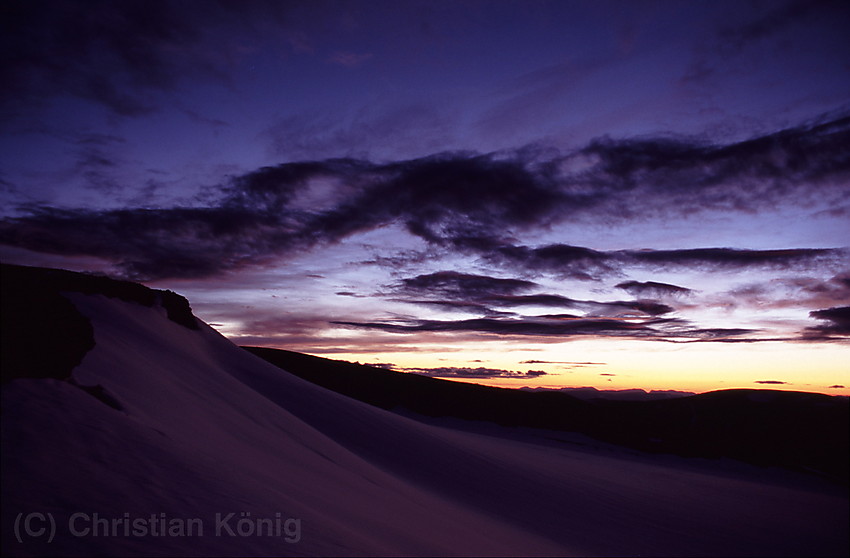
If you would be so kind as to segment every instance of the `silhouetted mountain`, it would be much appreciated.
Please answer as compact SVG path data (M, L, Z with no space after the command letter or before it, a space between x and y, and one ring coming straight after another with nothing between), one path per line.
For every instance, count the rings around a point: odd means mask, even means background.
M321 386L388 410L402 408L426 416L488 421L501 425L551 429L583 433L604 441L654 453L668 453L692 457L731 458L763 466L778 466L820 474L838 483L847 484L850 461L850 403L847 398L813 393L770 390L725 390L665 400L625 401L598 399L584 401L560 391L529 391L485 386L432 378L269 348L242 347L271 363Z
M654 390L648 391L640 389L602 390L592 387L587 386L585 387L565 387L561 388L529 387L518 388L524 391L534 392L547 391L559 391L583 400L596 399L622 400L639 401L647 400L670 399L694 395L694 392L689 392L673 390Z

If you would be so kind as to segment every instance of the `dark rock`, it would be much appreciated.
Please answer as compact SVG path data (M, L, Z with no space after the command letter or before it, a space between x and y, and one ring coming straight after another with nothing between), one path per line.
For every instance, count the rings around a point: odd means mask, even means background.
M81 363L86 353L96 345L91 324L62 293L76 292L86 294L97 294L150 307L159 304L165 308L169 319L187 328L198 330L199 326L186 299L171 291L158 291L133 282L113 279L102 276L60 270L4 264L0 264L0 367L3 384L14 378L51 378L66 380L71 377L72 370Z
M168 318L172 321L193 330L199 330L198 320L194 317L190 304L187 299L169 290L160 291L161 299L161 303L166 309Z
M60 294L58 290L28 270L4 265L0 274L0 368L3 384L14 378L53 378L63 380L69 378L73 369L81 363L86 353L95 346L93 329L88 319L81 314L72 303Z

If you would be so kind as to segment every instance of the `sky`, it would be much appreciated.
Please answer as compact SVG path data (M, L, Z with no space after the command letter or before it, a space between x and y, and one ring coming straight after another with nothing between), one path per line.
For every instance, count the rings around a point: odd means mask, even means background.
M0 37L0 260L101 273L183 293L199 316L238 344L281 348L434 376L502 386L701 391L761 387L850 395L850 38L850 4L842 2L521 1L309 1L4 1Z

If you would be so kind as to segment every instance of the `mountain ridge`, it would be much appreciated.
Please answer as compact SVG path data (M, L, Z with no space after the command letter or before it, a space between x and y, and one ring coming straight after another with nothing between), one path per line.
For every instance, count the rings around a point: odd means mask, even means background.
M646 401L584 400L561 391L529 391L456 382L270 348L242 347L279 367L321 386L387 410L402 408L429 417L444 417L493 422L502 426L540 428L582 433L604 441L654 453L670 453L689 457L732 458L763 466L780 466L822 475L839 484L848 485L847 472L850 461L850 402L845 398L809 392L736 389L722 390L676 398Z

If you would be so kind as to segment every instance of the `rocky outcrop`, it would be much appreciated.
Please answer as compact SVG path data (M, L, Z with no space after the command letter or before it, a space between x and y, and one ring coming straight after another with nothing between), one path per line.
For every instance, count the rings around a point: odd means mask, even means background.
M0 346L2 382L5 383L15 378L51 378L69 381L73 369L81 363L84 357L95 345L92 327L90 323L63 294L73 292L102 295L150 307L157 305L164 307L169 319L185 327L196 330L200 328L187 300L174 292L155 290L136 283L100 276L53 269L0 264Z

